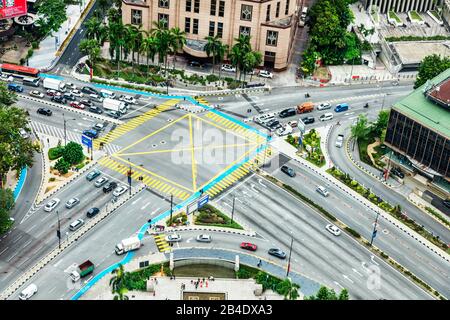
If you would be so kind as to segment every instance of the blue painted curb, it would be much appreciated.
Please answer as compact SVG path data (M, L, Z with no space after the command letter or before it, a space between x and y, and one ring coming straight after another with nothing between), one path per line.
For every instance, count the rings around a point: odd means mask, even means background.
M14 199L16 202L23 188L24 184L26 180L27 174L27 169L25 166L21 171L18 182L13 193Z

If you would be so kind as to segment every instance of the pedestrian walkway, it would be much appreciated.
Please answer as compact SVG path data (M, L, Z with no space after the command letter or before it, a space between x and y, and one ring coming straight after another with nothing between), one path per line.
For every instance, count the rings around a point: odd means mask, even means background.
M75 28L79 28L78 22L84 9L89 5L91 1L85 0L76 5L67 5L66 12L68 18L61 26L58 31L54 32L41 41L38 49L35 49L33 54L28 63L30 67L41 69L47 69L58 60L58 52L68 36L71 36L71 30Z
M165 238L165 234L162 234L158 235L153 235L153 237L155 241L157 247L160 252L170 252L170 246L168 242L167 242Z

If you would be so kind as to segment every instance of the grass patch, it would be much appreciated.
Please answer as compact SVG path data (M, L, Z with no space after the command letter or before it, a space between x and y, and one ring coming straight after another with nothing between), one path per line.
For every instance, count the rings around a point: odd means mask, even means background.
M185 225L187 221L187 216L185 212L182 212L178 214L172 216L172 220L170 220L170 216L166 223L167 226L171 226L171 225L175 224L176 226Z
M133 272L125 272L123 281L123 285L127 290L146 291L147 288L146 283L149 278L156 273L161 272L161 266L163 267L163 271L167 276L173 275L169 268L168 262L163 264L155 264Z
M49 160L55 160L61 157L64 149L64 147L60 146L56 146L58 147L51 148L48 150L48 154Z
M375 138L372 136L370 135L366 138L368 139L359 139L357 143L358 145L359 156L361 161L372 166L373 164L367 152L367 146L375 142Z
M197 225L206 225L211 226L224 227L243 230L243 227L239 225L236 221L231 222L231 219L226 215L216 208L208 204L199 209L197 213L196 212L195 223Z
M317 133L315 129L311 129L308 133L303 136L302 145L302 151L307 152L306 160L319 167L324 166L326 162L322 152L320 143L321 139L320 135ZM286 141L296 148L299 148L299 137L294 137L291 135L287 135Z
M394 11L390 10L388 13L388 15L390 19L394 19L397 23L402 23L402 20L396 15Z
M435 36L411 36L391 37L387 37L384 39L388 42L405 41L421 41L440 40L449 40L450 38L450 36L439 35L435 35Z
M413 20L423 21L423 20L420 15L416 11L412 10L411 12L410 10L410 15Z
M434 216L443 223L447 226L450 226L450 223L440 214L433 209L429 207L426 207L425 210L432 214Z

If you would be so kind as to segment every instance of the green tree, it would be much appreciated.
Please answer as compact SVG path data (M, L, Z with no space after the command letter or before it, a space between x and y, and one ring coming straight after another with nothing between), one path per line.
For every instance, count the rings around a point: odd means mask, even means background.
M367 118L364 114L360 114L358 117L356 124L351 126L351 137L358 141L359 139L366 138L367 135L370 131Z
M299 296L298 290L300 287L298 284L294 283L289 279L287 278L279 283L277 286L276 291L284 296L285 299L292 300L296 300Z
M340 293L338 299L339 300L349 300L349 296L348 291L347 289L343 289Z
M124 285L125 273L122 263L118 265L120 266L112 271L113 276L111 278L109 283L112 288L112 293L117 295L114 296L114 300L128 300L128 297L124 294L128 291L127 290Z
M94 16L84 22L84 24L86 28L86 38L89 39L97 39L98 41L98 34L100 27L102 23L101 22L97 17Z
M88 58L92 67L94 67L96 62L97 62L100 57L100 45L97 39L84 39L80 41L79 46L79 50L83 53L88 55Z
M10 228L11 224L10 216L10 212L14 207L15 201L14 203L14 198L13 193L11 189L0 189L0 234L2 234L6 232Z
M151 59L152 63L154 63L154 59L158 50L158 43L155 37L151 36L149 36L144 38L141 44L141 52L146 54L148 70L150 70L149 60Z
M65 160L64 158L59 158L54 167L60 174L66 174L68 171L70 167L70 163Z
M381 110L378 115L377 117L377 121L374 123L373 127L374 133L378 136L380 136L383 130L387 128L390 112L389 110Z
M36 23L41 37L44 37L50 33L58 31L60 27L67 19L66 10L65 11L66 6L63 0L49 0L45 1L41 1L37 9L37 13L39 17Z
M424 84L429 80L435 77L450 67L450 57L442 57L436 54L434 54L425 57L422 61L419 66L418 74L416 80L414 84L414 88L418 88Z
M170 32L167 28L167 23L165 20L153 21L153 27L151 31L151 35L154 36L157 42L158 54L158 60L160 64L164 62L164 68L167 69L167 56L170 51L171 39L172 37Z
M30 133L31 131L28 127L28 118L25 110L17 107L0 104L0 188L3 188L7 173L11 170L19 171L25 167L31 167L33 164L33 158L35 150L36 151L40 149L32 143L31 139L24 139L19 132L20 128Z
M213 63L213 67L212 72L214 75L214 72L216 64L216 59L218 55L218 52L222 46L222 42L220 37L218 35L214 36L208 36L204 39L208 41L207 42L204 49L208 57L212 57Z
M84 158L83 150L81 145L72 141L71 140L64 148L63 152L63 156L64 160L68 162L71 165L79 164Z
M171 52L174 57L173 62L173 67L175 70L175 67L176 55L179 50L181 50L186 43L186 33L183 31L178 27L173 27L175 28L170 29L170 44Z
M349 296L348 292L345 288L340 292L339 296L337 296L335 291L324 286L321 286L316 295L313 295L305 298L305 300L349 300Z
M261 64L263 60L262 55L259 51L251 51L246 54L243 58L243 66L244 80L245 82L247 73L251 72L255 68ZM245 83L241 84L244 85L244 84ZM252 74L251 77L252 79Z
M14 92L7 89L7 87L6 83L0 82L0 105L11 105L17 101L17 94Z

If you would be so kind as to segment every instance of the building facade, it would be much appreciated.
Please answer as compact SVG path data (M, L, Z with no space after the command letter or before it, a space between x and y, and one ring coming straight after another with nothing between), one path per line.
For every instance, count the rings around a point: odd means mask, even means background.
M139 26L144 30L150 30L153 26L153 22L162 20L166 21L169 28L177 27L186 32L187 43L183 49L185 53L197 58L207 58L204 48L206 36L219 36L224 44L233 45L234 39L242 35L250 35L252 48L262 53L265 66L277 70L282 70L287 68L293 48L294 41L298 23L298 16L301 0L122 0L122 15L123 23Z
M390 10L397 12L407 12L411 10L415 10L419 12L425 12L429 10L434 10L436 7L441 5L443 0L362 0L363 3L366 9L372 6L377 6L380 13L386 13Z
M413 168L419 172L432 179L438 178L446 181L450 184L450 69L449 69L419 88L405 98L394 105L391 111L385 139L385 144L402 156L406 156L411 163Z

